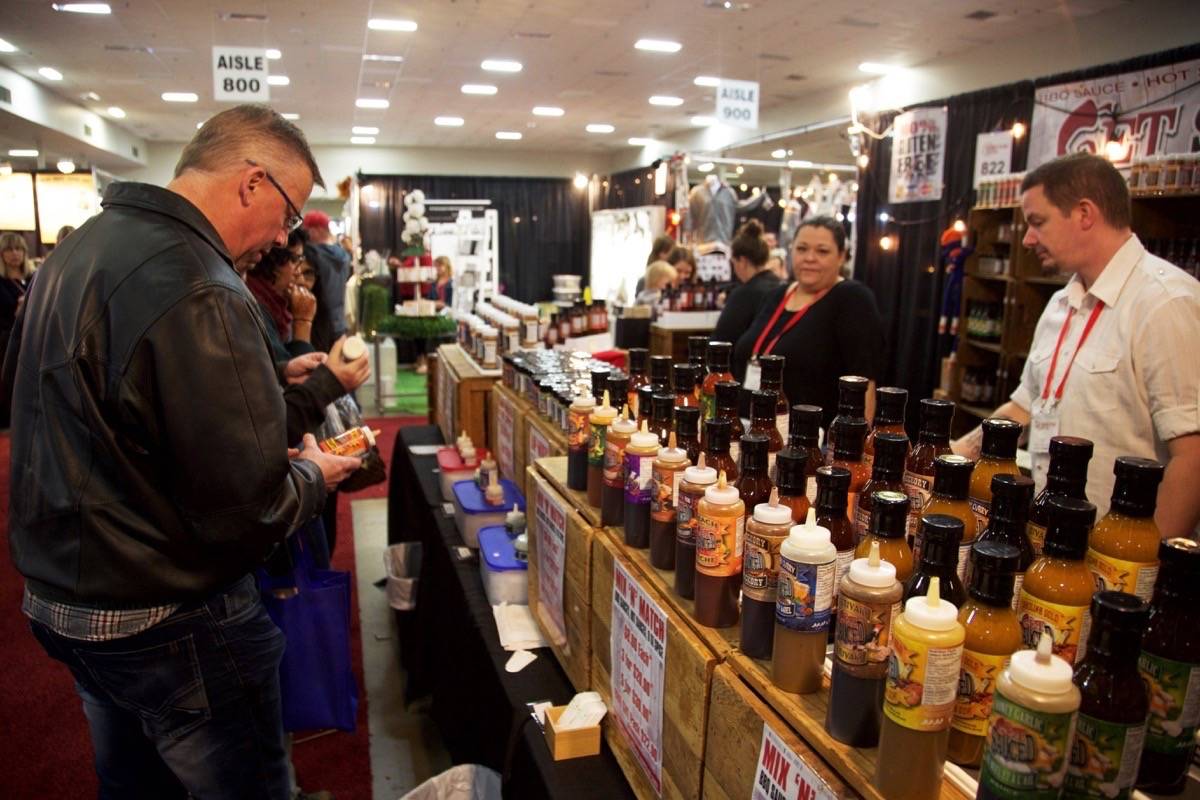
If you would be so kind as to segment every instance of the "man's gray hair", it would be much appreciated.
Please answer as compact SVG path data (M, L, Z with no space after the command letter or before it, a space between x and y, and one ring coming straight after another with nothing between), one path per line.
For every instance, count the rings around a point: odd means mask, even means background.
M254 104L244 104L223 111L208 119L185 147L175 169L175 178L189 170L212 172L228 166L243 165L246 159L257 161L268 156L274 156L274 163L289 156L302 159L310 172L314 183L324 188L325 184L303 132L295 125L267 106Z

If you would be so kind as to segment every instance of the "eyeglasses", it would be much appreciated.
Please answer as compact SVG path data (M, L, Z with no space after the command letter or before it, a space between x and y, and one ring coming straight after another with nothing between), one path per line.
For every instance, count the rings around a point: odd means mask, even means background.
M271 173L264 168L264 174L268 180L280 194L286 202L289 212L289 216L285 218L283 226L288 233L293 232L301 226L303 219L300 211L291 200L282 187L271 174ZM249 159L245 159L246 163L252 166L259 167L260 165Z
M302 253L296 254L289 251L287 257L291 264L300 264L305 263L306 259L305 255Z

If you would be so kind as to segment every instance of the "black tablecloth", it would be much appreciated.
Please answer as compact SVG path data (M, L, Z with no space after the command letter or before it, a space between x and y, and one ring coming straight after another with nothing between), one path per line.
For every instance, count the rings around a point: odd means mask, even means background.
M536 650L537 659L518 673L508 673L504 667L511 654L501 648L491 608L481 580L477 553L465 549L452 517L443 514L433 456L414 456L408 447L441 441L436 426L400 429L393 457L391 495L389 499L389 535L397 541L416 540L423 542L423 561L415 611L399 613L401 621L401 662L408 674L407 699L432 695L432 714L454 763L480 763L502 772L506 798L566 797L571 799L630 797L634 796L606 745L600 756L554 762L526 703L542 701L565 705L575 692L549 649Z

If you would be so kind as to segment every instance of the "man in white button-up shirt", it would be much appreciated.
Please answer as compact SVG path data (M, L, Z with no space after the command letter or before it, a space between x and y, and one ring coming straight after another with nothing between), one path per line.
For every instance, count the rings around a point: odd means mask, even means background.
M1022 244L1034 250L1043 264L1071 275L1069 282L1050 299L1038 323L1020 385L994 415L1012 418L1029 427L1029 447L1038 492L1043 488L1049 459L1049 437L1062 434L1093 440L1096 450L1088 469L1087 495L1102 516L1108 509L1114 481L1113 467L1116 457L1127 455L1159 460L1168 466L1159 490L1156 520L1164 536L1190 536L1200 521L1200 282L1175 266L1148 253L1131 230L1130 198L1125 180L1106 159L1078 153L1049 162L1028 173L1022 184L1022 208L1028 227ZM977 458L980 438L978 429L955 443L955 451Z

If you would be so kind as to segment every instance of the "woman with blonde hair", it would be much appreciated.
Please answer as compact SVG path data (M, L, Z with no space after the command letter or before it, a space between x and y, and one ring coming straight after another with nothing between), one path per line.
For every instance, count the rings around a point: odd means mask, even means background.
M665 261L659 260L651 263L647 268L644 278L644 289L637 295L636 304L655 306L662 295L664 289L674 286L679 277L675 268Z
M24 237L18 233L9 232L0 235L0 259L3 263L3 273L0 279L0 362L3 362L17 313L27 289L32 267L27 255L27 247ZM0 428L8 428L8 413L6 407L0 410Z

